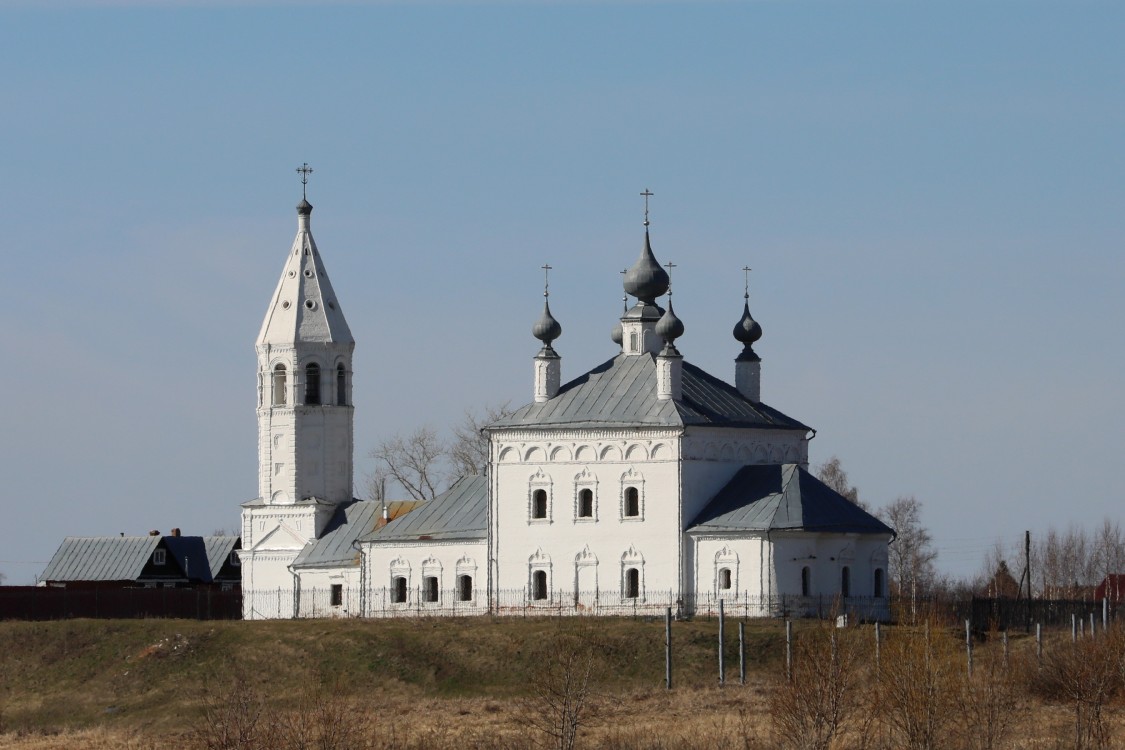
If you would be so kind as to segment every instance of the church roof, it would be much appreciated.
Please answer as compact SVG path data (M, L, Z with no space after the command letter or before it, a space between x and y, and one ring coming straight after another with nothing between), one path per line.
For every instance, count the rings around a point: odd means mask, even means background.
M658 400L657 395L657 378L655 358L652 354L630 355L620 354L561 387L559 393L547 401L524 406L509 417L493 423L489 427L552 426L590 427L609 425L636 426L678 426L699 425L809 430L807 426L762 403L753 403L740 394L736 388L685 361L682 370L682 397L677 400Z
M298 231L262 325L257 344L291 345L295 342L334 343L355 343L329 279L309 226L311 208L310 204L306 212L300 214Z
M725 532L789 530L876 534L895 534L891 528L829 487L797 464L745 465L715 496L687 528L689 532Z
M381 518L382 503L375 501L354 500L338 507L319 538L305 546L293 562L293 567L310 567L352 565L359 565L359 554L353 545L359 538L372 531Z
M484 476L472 475L461 478L448 490L410 512L367 534L361 541L370 542L464 539L476 540L485 538L487 527L487 482Z

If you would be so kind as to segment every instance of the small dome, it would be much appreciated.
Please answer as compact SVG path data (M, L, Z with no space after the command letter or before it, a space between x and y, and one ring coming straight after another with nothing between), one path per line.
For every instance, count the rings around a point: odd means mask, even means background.
M620 320L614 325L611 331L611 340L616 344L620 346L623 345L623 326Z
M656 261L651 248L648 231L646 229L644 246L638 260L625 274L623 286L627 293L645 302L654 302L656 298L666 293L669 283L668 273Z
M670 344L676 339L682 336L685 330L684 324L675 314L672 305L671 300L669 300L669 305L667 310L657 323L655 327L655 332L667 342Z
M733 329L734 338L748 347L760 339L763 332L759 323L752 318L748 308L748 301L744 305L744 311L740 320Z
M297 211L299 215L310 215L313 207L307 200L303 198L301 202L297 206Z
M541 316L532 327L532 333L535 338L543 342L546 346L550 346L551 342L560 337L562 332L561 326L558 322L552 315L549 309L548 301L545 298L544 310Z

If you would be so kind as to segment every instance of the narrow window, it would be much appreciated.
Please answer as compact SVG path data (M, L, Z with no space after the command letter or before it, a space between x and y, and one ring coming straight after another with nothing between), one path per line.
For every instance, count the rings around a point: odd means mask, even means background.
M343 601L343 588L342 584L331 584L331 606L338 607L342 605Z
M425 602L433 603L438 601L438 578L435 576L426 576L423 580L423 598Z
M346 370L342 363L337 365L336 372L336 405L343 406L347 404L346 379Z
M392 603L406 603L407 599L407 579L403 576L398 576L393 578L392 583Z
M547 599L547 575L545 571L538 570L533 573L532 586L532 599L539 601L543 601Z
M161 565L161 566L166 564L166 551L162 549L156 549L153 554L153 563L156 565Z
M640 584L639 571L637 568L630 568L626 570L625 579L625 598L630 598L634 599L639 597Z
M273 405L286 405L287 373L284 364L279 364L274 368L273 375L273 390L272 401Z
M873 595L877 598L882 598L885 596L884 591L884 571L880 568L876 568L874 572L874 588Z
M846 566L841 569L841 586L840 591L842 597L846 598L850 596L850 568Z
M639 500L639 490L635 487L629 487L625 489L624 506L624 517L639 517L640 513Z
M305 369L305 375L306 379L305 388L305 403L315 405L321 403L320 392L320 367L315 363L309 363Z
M731 570L728 568L724 568L719 571L719 588L722 590L728 590L732 588L732 579Z
M241 562L237 552L233 550L230 554L229 558L231 566L240 566Z
M593 518L593 493L591 489L586 488L581 490L579 494L579 501L578 516L582 518Z
M810 595L811 588L810 573L810 568L806 566L802 568L801 575L801 595L806 597Z
M473 580L471 575L460 575L458 578L458 601L471 601L473 597Z
M532 513L532 518L537 519L543 519L547 518L547 494L545 490L541 489L536 489L533 494Z

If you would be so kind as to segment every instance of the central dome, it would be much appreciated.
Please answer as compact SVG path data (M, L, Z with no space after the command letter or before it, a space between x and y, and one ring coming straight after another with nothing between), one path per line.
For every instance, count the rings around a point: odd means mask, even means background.
M669 276L656 260L651 249L648 231L646 229L644 246L638 260L625 274L623 285L626 292L642 301L652 303L658 297L666 293L669 283Z

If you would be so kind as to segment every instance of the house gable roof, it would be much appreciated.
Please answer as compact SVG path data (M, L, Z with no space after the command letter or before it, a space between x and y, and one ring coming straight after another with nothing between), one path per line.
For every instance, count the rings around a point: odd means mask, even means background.
M79 581L135 581L141 577L145 567L162 540L161 536L119 537L66 537L39 579L48 582Z
M680 426L699 425L809 430L807 426L764 404L750 402L733 386L684 361L682 372L682 397L677 400L658 400L657 395L657 378L655 358L652 354L629 355L621 354L562 386L556 396L544 402L529 404L489 426L493 428L528 426L555 426L588 427L611 425L630 426Z
M893 529L832 489L797 464L746 465L719 491L688 527L688 533L789 530L894 535Z

